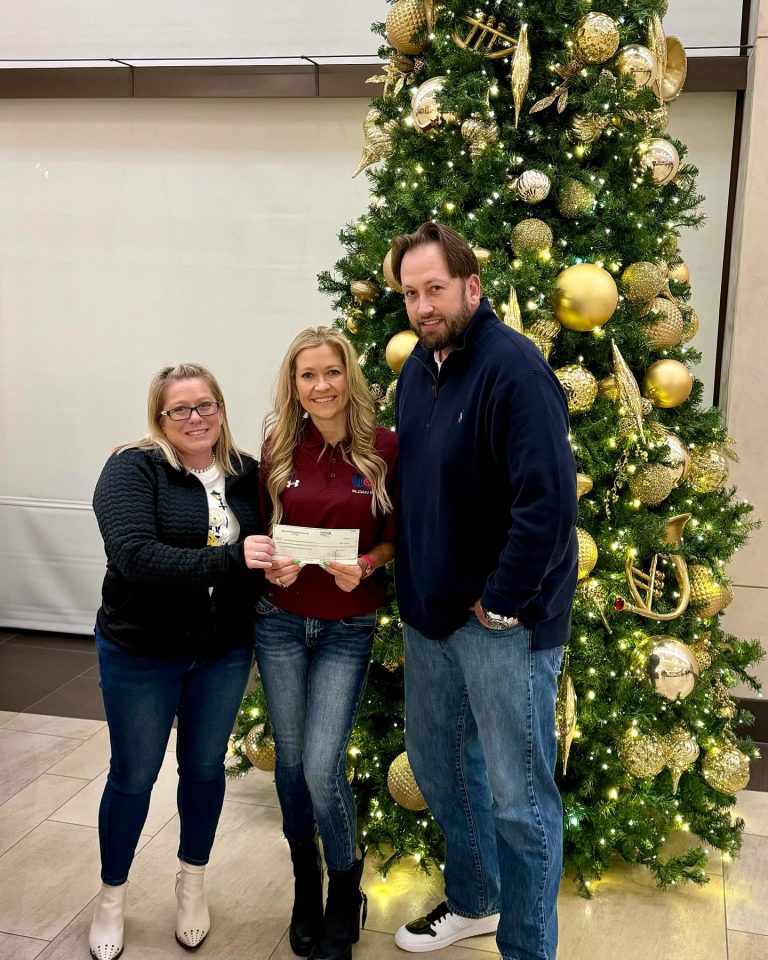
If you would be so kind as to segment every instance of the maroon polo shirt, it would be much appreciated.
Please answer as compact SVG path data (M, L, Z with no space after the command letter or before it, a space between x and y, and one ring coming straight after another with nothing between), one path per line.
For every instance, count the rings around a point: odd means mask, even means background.
M336 529L359 528L359 555L367 553L382 542L395 540L396 520L394 512L384 515L372 513L372 491L370 483L342 454L343 442L333 446L327 445L311 419L306 419L301 441L294 452L293 473L281 495L283 510L282 524ZM311 564L302 568L295 583L285 589L267 582L265 594L272 603L284 610L306 617L335 620L366 614L382 605L386 592L386 581L383 568L379 568L349 593L338 588L332 575L318 565ZM379 426L376 432L376 450L387 465L386 488L393 504L396 500L397 437L395 433ZM272 507L267 487L268 452L264 453L259 487L262 516L271 523Z

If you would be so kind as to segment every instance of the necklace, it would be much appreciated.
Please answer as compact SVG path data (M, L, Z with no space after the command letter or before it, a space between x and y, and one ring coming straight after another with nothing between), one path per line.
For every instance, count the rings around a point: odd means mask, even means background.
M216 460L214 455L210 463L206 466L202 468L195 468L187 467L188 471L191 473L199 475L204 473L208 471L215 466Z

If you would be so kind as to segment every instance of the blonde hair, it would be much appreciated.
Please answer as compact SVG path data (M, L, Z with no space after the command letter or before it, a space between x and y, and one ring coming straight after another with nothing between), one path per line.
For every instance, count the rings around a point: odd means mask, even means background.
M341 332L328 326L305 329L294 338L282 362L276 378L272 410L264 420L262 459L268 475L267 486L273 509L272 524L280 522L283 512L280 496L292 474L294 453L301 440L305 414L299 400L295 384L297 358L303 350L327 345L338 353L345 371L349 398L346 413L348 439L343 456L365 477L370 479L372 487L372 513L390 513L393 505L385 487L387 464L376 450L376 420L375 405L364 377L354 348Z
M242 468L242 451L235 444L228 425L222 391L216 379L208 369L198 364L190 363L181 363L174 366L163 367L153 378L149 387L147 403L148 432L146 436L136 441L123 444L115 448L114 452L118 454L130 449L156 450L162 453L171 466L178 470L186 469L176 449L170 442L161 428L160 420L168 387L171 383L196 378L204 380L208 386L214 399L219 403L222 420L220 434L212 449L223 475L232 475Z

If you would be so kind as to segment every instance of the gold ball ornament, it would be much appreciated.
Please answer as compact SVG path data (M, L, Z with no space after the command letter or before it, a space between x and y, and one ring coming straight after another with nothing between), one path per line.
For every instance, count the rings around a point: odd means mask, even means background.
M618 303L618 290L612 276L600 266L588 262L569 266L557 276L553 305L553 310L556 318L566 328L586 332L602 326L609 320L615 311Z
M446 80L445 76L437 76L428 79L417 88L411 99L411 112L415 125L419 131L426 132L434 129L445 123L455 122L456 118L454 114L442 112L438 102L438 96L443 89Z
M669 636L656 636L651 638L644 650L644 662L647 675L655 692L667 700L674 701L687 697L694 689L699 672L698 662L688 646Z
M729 585L717 579L709 567L702 565L694 565L689 567L690 593L690 609L698 616L702 618L709 618L715 616L729 605L733 599L733 593Z
M578 364L569 364L554 371L565 392L568 406L568 410L571 414L588 410L592 405L597 396L597 380L586 368Z
M750 769L749 760L744 753L731 743L720 746L715 746L706 752L701 769L705 781L713 788L727 794L734 794L746 788L750 777Z
M684 772L694 764L699 757L700 749L696 740L683 725L679 725L662 738L663 745L666 757L666 765L670 771L672 778L673 794L677 793L680 778Z
M690 270L685 261L681 261L678 265L671 269L668 274L669 279L681 283L690 283Z
M689 307L684 318L685 323L683 336L681 340L683 344L687 343L694 339L699 330L699 319L695 310Z
M623 47L616 58L615 65L621 74L631 79L637 89L654 84L657 74L657 61L651 50L641 44L631 44Z
M655 437L663 442L667 449L667 455L671 462L670 466L675 475L676 483L686 479L690 468L690 456L684 441L673 431L667 429L660 424L655 424L653 431Z
M620 37L618 26L615 20L605 14L597 12L592 12L581 18L576 25L574 33L573 48L576 58L586 64L598 64L606 61L613 57L619 47Z
M643 734L634 726L622 736L618 745L618 756L625 769L633 776L643 779L653 778L663 770L666 763L665 751L661 738L653 734Z
M528 253L536 253L550 248L553 242L553 236L552 231L546 223L538 219L531 218L518 222L510 233L510 246L515 256L522 256Z
M386 19L386 37L389 44L402 54L415 55L425 50L429 43L427 35L433 24L433 5L431 0L396 0L390 9Z
M467 142L472 162L476 162L489 146L499 140L499 128L495 122L486 122L476 118L468 118L461 126L461 132L463 139Z
M657 138L640 142L633 155L633 165L639 174L650 173L653 180L657 185L662 186L671 182L677 174L680 166L679 154L673 144L666 140Z
M702 447L697 447L690 453L690 468L688 478L689 484L699 493L709 493L723 488L727 482L729 473L729 462L723 448L715 443Z
M577 180L568 178L561 184L556 201L557 210L565 218L572 219L591 213L597 198L593 191Z
M539 170L526 170L511 181L511 187L519 199L530 204L536 204L543 201L548 196L551 189L551 182L548 176Z
M596 565L598 558L598 548L592 536L586 531L577 527L576 529L578 548L578 579L580 580L588 576Z
M675 471L662 464L645 464L638 467L635 473L629 478L629 490L633 497L650 506L654 506L663 502L671 493L677 482Z
M380 292L378 286L370 280L355 280L350 283L350 291L355 299L361 304L375 300L379 295Z
M712 665L712 657L711 652L712 646L709 634L705 633L700 637L692 642L688 645L696 658L699 665L700 671L707 669Z
M418 340L416 333L411 330L405 330L394 335L387 344L385 351L385 359L391 370L398 376L404 364L410 355Z
M623 272L621 276L621 282L624 294L630 301L637 302L650 301L656 297L664 287L667 281L666 269L658 264L645 261L640 261L629 265Z
M492 251L481 247L473 247L472 250L475 255L479 268L481 269L487 266L490 262L492 258Z
M403 288L398 282L392 270L392 251L390 248L384 259L382 266L382 271L387 285L393 290L398 293L403 293Z
M598 381L598 395L603 398L607 399L611 401L616 401L619 397L619 392L617 383L614 375L609 375Z
M655 361L647 370L643 382L643 392L647 398L651 400L655 406L667 409L676 407L687 401L693 386L693 379L689 370L683 363L670 359Z
M663 297L656 297L648 304L644 314L646 321L644 331L654 349L659 350L668 349L678 345L682 340L685 325L682 313L675 304Z
M390 766L387 777L387 785L391 796L398 804L406 809L414 811L424 810L427 805L414 777L406 752L403 752L396 757Z
M262 732L261 727L257 726L251 729L244 739L244 746L246 755L250 763L258 769L267 772L275 771L275 750L273 741L269 739L259 742Z

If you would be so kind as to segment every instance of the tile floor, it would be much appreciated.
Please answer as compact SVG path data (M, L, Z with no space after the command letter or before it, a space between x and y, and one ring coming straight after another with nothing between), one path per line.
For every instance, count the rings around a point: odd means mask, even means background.
M107 730L86 682L98 688L92 646L71 647L41 635L16 635L0 636L0 711L0 960L88 960L87 932L98 887L97 809L109 757ZM594 900L582 901L566 880L560 893L561 960L665 960L768 960L768 792L744 791L735 812L747 822L743 856L725 866L716 856L709 862L709 883L703 888L688 886L666 893L658 892L644 869L622 865L596 887ZM209 895L214 927L199 955L203 960L292 960L286 933L291 903L290 869L271 775L253 771L245 779L230 781L209 874ZM178 836L172 731L166 762L154 792L150 813L132 871L124 960L179 960L187 954L173 941L175 854ZM364 883L369 899L368 925L354 954L356 960L401 960L405 955L394 946L393 933L402 922L427 910L442 897L439 877L425 878L404 864L383 881L370 863ZM493 938L481 936L437 953L441 960L490 960L496 955ZM43 648L57 685L41 696L32 664ZM64 716L82 696L84 716ZM674 850L692 841L688 834L669 840ZM7 669L11 661L20 672L13 684ZM63 703L62 716L44 707Z

